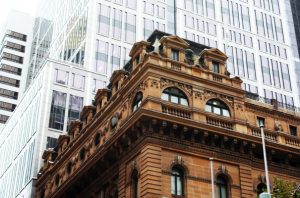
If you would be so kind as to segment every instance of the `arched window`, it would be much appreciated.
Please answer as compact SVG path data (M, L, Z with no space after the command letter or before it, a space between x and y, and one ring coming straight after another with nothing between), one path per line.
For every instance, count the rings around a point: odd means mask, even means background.
M172 87L164 90L161 97L163 100L178 104L185 105L183 106L188 106L188 100L186 95L180 90L176 88Z
M140 107L143 97L142 93L140 92L138 92L135 97L132 104L132 112L134 112Z
M257 196L258 196L262 193L266 191L267 187L266 184L262 183L259 183L257 186Z
M180 168L176 167L175 166L172 170L171 177L171 191L172 195L174 195L183 196L184 194L184 184L183 186L184 180L184 176L183 172Z
M228 198L228 185L227 181L223 176L219 175L217 178L217 192L218 198Z
M213 99L211 100L209 100L206 104L205 110L208 112L209 112L219 115L223 116L230 117L230 113L229 109L225 103L221 101Z
M132 193L133 191L132 195L132 198L138 198L138 174L137 170L134 170L132 173Z

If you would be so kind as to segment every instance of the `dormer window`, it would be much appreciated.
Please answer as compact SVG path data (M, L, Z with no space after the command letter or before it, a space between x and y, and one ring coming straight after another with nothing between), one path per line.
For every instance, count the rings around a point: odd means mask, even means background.
M212 63L213 67L212 70L213 68L213 72L218 73L220 73L220 66L218 62L213 61Z
M177 61L179 61L179 51L175 49L172 49L171 52L171 59Z
M140 55L138 55L135 60L137 66L140 62Z
M119 91L118 90L118 81L114 84L115 92Z

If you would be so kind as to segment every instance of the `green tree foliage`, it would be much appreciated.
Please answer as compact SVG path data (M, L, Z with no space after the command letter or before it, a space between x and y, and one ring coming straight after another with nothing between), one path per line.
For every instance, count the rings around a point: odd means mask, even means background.
M283 180L278 178L275 178L274 182L273 189L272 197L275 198L300 198L300 194L299 189L297 192L297 186L296 182L292 182Z

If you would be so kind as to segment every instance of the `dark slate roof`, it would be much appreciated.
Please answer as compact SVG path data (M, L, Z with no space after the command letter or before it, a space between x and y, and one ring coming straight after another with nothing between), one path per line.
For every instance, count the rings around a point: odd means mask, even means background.
M210 49L211 47L206 46L186 39L184 39L189 45L189 49L190 49L196 54L200 54L201 51L205 49ZM164 32L163 32L159 30L154 30L152 34L148 37L147 41L151 43L151 47L153 45L156 39L160 40L163 36L172 36L171 34ZM130 72L131 70L131 66L132 62L131 58L124 66L124 68L125 70ZM150 50L151 52L151 49Z

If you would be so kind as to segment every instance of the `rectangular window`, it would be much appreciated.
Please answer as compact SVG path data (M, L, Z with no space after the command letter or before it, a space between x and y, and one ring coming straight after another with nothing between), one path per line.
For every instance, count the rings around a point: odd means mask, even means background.
M220 66L218 62L213 62L215 61L212 62L213 66L213 72L218 73L220 73Z
M274 60L270 61L272 62L272 69L274 82L274 86L281 87L280 81L280 77L279 70L278 62Z
M53 92L51 106L49 124L49 128L51 128L59 130L63 130L64 126L64 121L66 104L66 100L67 94L65 93L59 92L54 90Z
M190 28L194 28L194 17L193 17L189 15L184 15L185 21L185 26Z
M282 47L278 47L278 51L280 58L287 59L287 56L286 49Z
M149 19L144 18L144 39L147 39L152 33L154 29L154 21Z
M210 34L216 36L216 25L211 23L207 23L207 30L208 34Z
M0 76L0 83L16 87L19 87L20 85L20 80L18 80L4 76Z
M68 80L69 72L57 69L55 71L56 75L55 76L55 82L61 84L66 85L68 84Z
M235 27L240 27L239 12L239 7L237 3L235 3L234 2L232 11L233 17L233 23Z
M295 126L289 125L290 134L293 136L297 136L297 127Z
M76 88L77 89L82 89L82 91L85 87L85 76L80 75L78 74L72 73L72 87Z
M280 14L280 12L279 1L277 0L271 0L271 4L273 8L273 12L276 14Z
M106 74L106 71L108 59L108 43L100 40L96 40L96 72L98 72L102 74Z
M110 7L102 4L99 4L99 20L98 33L104 36L109 36L110 20Z
M175 49L172 49L171 52L171 59L177 61L179 61L179 51Z
M257 117L257 125L260 127L265 127L265 118L259 117Z
M121 47L116 45L113 45L112 43L111 51L112 49L111 58L111 69L112 69L111 73L116 70L119 70L120 68L121 58L120 60L121 52Z
M252 80L256 80L256 70L255 65L254 54L249 52L246 52L246 57L247 67L248 79Z
M83 98L78 96L70 95L69 102L68 120L68 125L71 121L75 120L80 119L80 114L82 110L83 104Z
M284 89L288 91L291 91L291 86L290 77L288 64L282 63L280 63L281 65L282 80Z
M284 42L284 38L282 24L281 19L274 17L274 19L276 34L277 40L280 42Z
M0 96L1 96L13 99L18 99L18 92L16 92L9 90L1 88L0 89Z
M163 7L157 6L157 16L162 19L165 19L165 8Z
M125 32L125 41L132 44L133 43L135 42L136 38L136 16L132 14L126 12L125 15L126 15Z
M238 71L238 75L243 77L245 76L244 67L243 55L243 51L242 50L237 48L236 51L236 60Z
M250 36L244 35L244 45L248 47L253 48L253 44L252 37Z
M185 31L185 37L186 39L191 41L195 41L195 34L194 34L190 32Z
M4 45L4 47L10 49L20 52L25 52L25 46L15 43L7 41L6 41Z
M113 9L113 38L119 40L121 40L122 28L122 11L117 9Z
M204 7L203 6L204 0L196 0L196 7L198 15L199 15L203 16L204 14Z
M129 52L130 54L130 49L128 49L124 47L123 49L124 53L123 65L127 65L126 64L130 59Z
M232 74L235 74L234 61L234 57L233 48L232 46L228 46L225 50L227 54L228 58L227 61L226 65L227 63L227 67L228 71Z
M9 30L7 30L6 35L7 36L18 40L25 41L27 40L27 36L23 34Z
M250 17L249 12L249 8L247 7L241 6L242 8L242 15L243 29L248 30L246 31L251 31Z
M137 1L135 0L126 0L126 7L130 8L135 10L136 9Z
M151 15L154 15L154 4L144 1L144 13Z
M265 36L265 31L264 27L263 14L262 12L255 11L256 21L257 30L257 34L264 36Z
M205 30L205 25L204 21L197 19L197 28L199 31L204 32Z
M185 0L184 3L185 9L189 11L193 12L193 8L194 8L193 4L193 0Z
M47 142L46 146L47 150L49 148L55 148L57 146L58 142L57 138L49 137L47 137Z
M206 14L208 18L216 19L215 18L215 5L214 0L206 0Z
M93 92L97 92L98 89L102 89L105 88L106 84L106 82L101 80L94 79L93 81L94 83Z
M0 110L9 111L9 112L13 112L16 106L17 105L9 103L1 101L0 102Z
M0 123L5 124L9 118L9 116L3 115L0 114Z
M268 85L271 85L270 67L269 66L269 59L265 57L261 56L260 55L261 65L263 78L263 82Z
M23 57L12 54L5 52L2 53L2 58L5 60L11 61L16 63L23 64Z
M268 37L273 39L274 37L273 26L272 21L272 17L269 15L265 15L266 19L266 28L267 26Z
M9 65L3 64L1 64L0 71L1 71L14 74L17 75L19 75L20 76L22 72L22 69L20 68L14 67Z
M230 13L229 6L229 2L228 0L224 1L225 0L221 1L222 5L221 4L222 17L222 21L226 24L231 24L230 19L230 15L229 11Z

